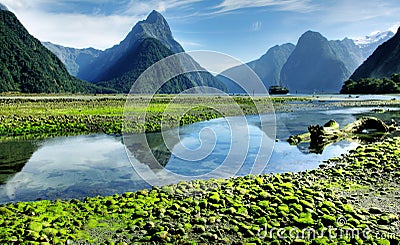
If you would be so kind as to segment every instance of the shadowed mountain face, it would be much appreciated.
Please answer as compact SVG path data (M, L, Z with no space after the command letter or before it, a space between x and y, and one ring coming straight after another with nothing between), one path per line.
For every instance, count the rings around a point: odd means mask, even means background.
M86 66L94 61L94 59L98 57L102 52L101 50L93 49L94 48L78 49L66 47L48 42L41 42L44 46L55 54L64 64L71 75L76 76L81 69L85 69Z
M390 77L395 73L400 73L400 27L395 36L390 39L378 47L373 53L352 75L350 79L354 80L358 80L362 78L377 78Z
M286 62L288 58L295 49L295 45L289 43L281 45L277 45L269 49L266 54L260 57L259 59L248 64L256 73L267 87L274 85L280 85L280 76L281 70L283 66Z
M109 74L119 74L113 79L110 75L110 80L101 81L95 84L110 88L111 88L124 93L129 93L132 86L140 75L151 65L164 58L174 54L174 53L163 45L157 39L151 38L147 38L140 42L139 42L137 47L133 47L133 49L128 51L119 62L109 68ZM162 87L159 92L164 93L178 93L183 90L191 88L196 85L185 75L181 75L172 79ZM156 82L153 78L149 78L143 88L139 89L143 92L151 93L151 91L156 90Z
M70 75L61 61L51 52L42 45L39 40L30 35L12 12L4 10L0 10L0 78L1 82L0 87L0 92L11 91L28 92L33 93L82 92L96 92L97 88L92 84L76 79Z
M350 76L351 72L342 59L344 47L337 42L331 43L324 37L320 34L316 32L308 31L301 36L295 49L292 53L283 67L281 73L281 84L288 87L291 92L307 93L314 92L337 92L341 89L342 82Z

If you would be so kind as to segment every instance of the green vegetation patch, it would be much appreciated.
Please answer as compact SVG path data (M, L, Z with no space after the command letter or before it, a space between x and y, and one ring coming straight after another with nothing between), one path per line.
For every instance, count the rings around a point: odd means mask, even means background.
M351 80L351 79L346 81L343 86L340 93L345 94L381 94L400 93L400 74L393 74L390 78L384 77L386 78L362 78L357 81Z
M43 95L19 96L0 96L0 137L23 136L62 135L97 133L101 132L109 134L121 134L123 130L131 133L160 131L162 127L168 127L181 126L197 122L225 116L230 116L271 112L273 109L269 98L257 99L262 106L256 107L251 97L239 97L201 96L184 96L177 98L173 95L158 95L151 98L150 103L146 103L150 97L142 96L130 96L127 103L127 97L123 95L103 95L99 96L79 95ZM123 124L124 112L129 114L129 119ZM146 115L146 121L141 120L142 115Z

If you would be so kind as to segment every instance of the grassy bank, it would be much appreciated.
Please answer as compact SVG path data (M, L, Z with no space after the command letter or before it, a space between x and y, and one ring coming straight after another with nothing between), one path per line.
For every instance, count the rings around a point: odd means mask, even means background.
M120 134L123 128L123 118L126 101L126 95L7 95L2 95L0 99L0 137L42 137L58 135L66 135L95 133ZM166 126L186 125L196 122L224 116L231 116L247 114L254 114L277 111L303 110L307 108L317 108L365 106L400 106L400 101L395 100L387 101L347 101L343 99L339 102L335 99L322 101L317 97L256 97L257 109L253 100L247 96L236 96L230 97L185 95L175 99L173 95L156 95L148 106L144 101L150 97L138 95L129 97L130 124L125 129L130 132L149 132L160 131L162 122ZM139 119L146 111L146 121L144 122Z
M0 97L0 136L39 136L50 135L83 134L103 132L109 134L120 134L122 130L122 118L126 101L126 96L85 96L68 95L62 96L43 95L41 96L7 96ZM140 96L133 96L129 98L129 111L132 118L131 132L150 132L160 130L162 121L166 122L173 121L175 125L183 125L224 116L246 114L254 114L259 112L250 97L237 97L197 96L182 96L177 100L171 95L159 95L151 99L149 106L143 102L150 97ZM258 101L266 109L260 112L267 112L268 108L271 109L271 99L265 98ZM142 124L138 118L146 112L146 122ZM233 104L240 105L240 111L233 109ZM213 109L216 105L222 110L219 111Z
M199 180L130 193L105 197L88 198L84 200L24 202L0 205L0 243L64 243L69 240L76 242L130 244L134 242L154 243L177 243L186 244L207 243L240 244L248 242L258 244L284 244L289 243L308 244L397 244L400 240L398 227L399 207L394 200L398 200L400 168L400 137L367 146L361 146L343 158L332 159L321 169L299 173L273 174L203 181ZM367 195L379 201L362 202ZM392 205L384 204L383 200L393 200Z

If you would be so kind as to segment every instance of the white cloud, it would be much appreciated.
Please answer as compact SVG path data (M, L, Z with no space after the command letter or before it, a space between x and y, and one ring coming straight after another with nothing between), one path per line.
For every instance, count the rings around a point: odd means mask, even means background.
M388 30L394 33L397 33L398 29L400 25L400 23L398 23L394 25L389 28Z
M273 12L290 11L281 21L284 25L293 27L299 32L310 28L333 33L333 38L351 35L358 36L364 35L372 30L380 30L387 29L398 22L397 14L400 10L400 6L397 0L367 1L363 0L340 0L330 1L308 0L225 0L215 1L193 0L126 0L120 1L104 0L1 0L15 14L32 35L43 41L50 41L61 45L81 48L90 46L101 49L108 48L120 42L128 33L137 21L144 19L150 11L154 9L165 14L169 20L182 23L193 20L198 21L200 16L217 19L221 14L239 14L247 10L254 11L261 16L255 22L248 27L250 31L256 31L262 28L266 29L270 24L266 16L264 20L261 11L269 11ZM235 32L239 32L235 28L229 29L221 29L209 28L202 30L187 28L182 28L184 33L199 33L207 35ZM181 44L186 48L207 47L207 43L200 43L182 38ZM288 39L280 34L280 43L298 39L288 34ZM80 5L93 7L93 11L78 9L73 8ZM390 28L393 32L397 31L398 24ZM177 27L173 31L177 32ZM240 48L244 44L240 43Z
M400 6L397 1L390 1L392 0L378 2L374 1L356 0L348 1L350 0L337 0L335 3L324 7L322 11L324 14L324 18L320 20L324 22L335 23L352 23L362 24L362 22L375 20L377 24L383 18L398 16L396 15L400 10Z
M140 20L145 19L148 14L154 9L160 12L168 11L168 9L182 7L201 0L167 0L163 1L149 0L150 1L136 0L127 1L122 11L108 12L102 15L98 9L92 13L88 14L81 14L78 10L73 12L63 11L63 13L53 11L52 6L59 10L61 6L70 4L91 3L109 3L114 1L108 0L62 0L58 1L50 0L0 0L3 3L12 11L33 36L42 41L48 41L65 46L78 48L91 47L102 49L109 48L118 43L126 36L134 25Z
M224 13L242 9L247 8L272 7L274 7L279 10L299 12L308 12L312 10L313 6L310 0L225 0L214 8L217 9L216 13Z
M94 47L100 49L108 48L120 42L131 29L132 26L141 18L129 16L119 16L115 15L107 16L93 16L78 14L54 14L50 13L29 11L30 12L22 11L17 14L19 19L32 35L42 41L49 41L66 46L79 48L90 47Z
M125 13L130 14L128 13L149 12L152 10L155 10L162 13L168 11L168 9L171 9L182 8L195 3L197 2L201 2L203 0L165 0L161 1L157 0L149 0L145 1L141 0L131 0L127 5Z
M5 5L11 10L19 9L24 7L25 5L23 1L17 0L2 0L2 3Z
M186 40L177 39L177 43L178 42L183 46L185 50L187 50L191 48L198 48L203 46L202 44L197 42Z
M258 21L254 22L251 26L250 30L253 31L258 31L260 30L262 26L262 22Z

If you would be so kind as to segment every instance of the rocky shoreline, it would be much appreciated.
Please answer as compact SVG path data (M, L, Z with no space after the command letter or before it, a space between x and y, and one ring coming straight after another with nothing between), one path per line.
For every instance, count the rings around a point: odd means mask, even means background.
M31 243L35 244L72 243L86 243L129 244L137 242L150 244L169 243L194 244L199 243L241 244L245 243L266 244L285 244L289 243L308 244L388 244L400 242L399 223L399 182L400 138L392 138L382 142L358 147L345 156L330 160L319 169L299 173L271 174L223 179L197 180L120 195L104 197L87 198L83 200L23 202L0 205L1 226L0 235L0 243Z

